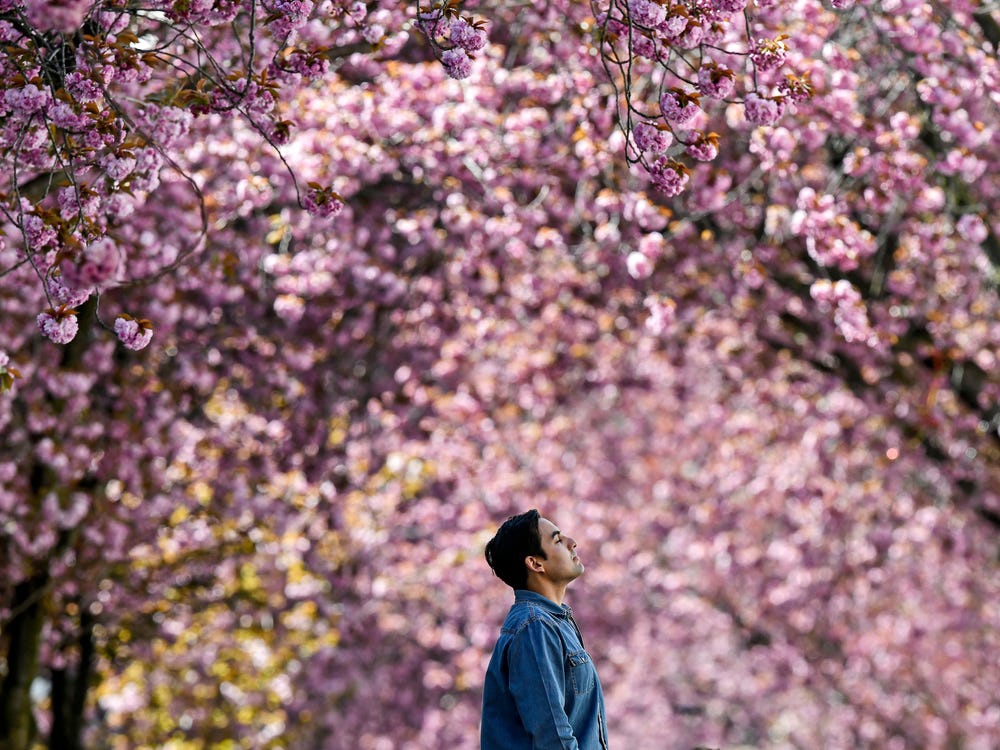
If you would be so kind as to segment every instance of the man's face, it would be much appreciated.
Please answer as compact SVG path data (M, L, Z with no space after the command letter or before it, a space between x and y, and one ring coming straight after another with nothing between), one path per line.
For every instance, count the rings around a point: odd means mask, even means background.
M540 517L538 525L542 549L546 555L546 559L540 561L543 565L546 577L557 582L566 582L574 580L584 572L584 566L577 555L576 550L577 544L575 540L562 532L557 526L547 519Z

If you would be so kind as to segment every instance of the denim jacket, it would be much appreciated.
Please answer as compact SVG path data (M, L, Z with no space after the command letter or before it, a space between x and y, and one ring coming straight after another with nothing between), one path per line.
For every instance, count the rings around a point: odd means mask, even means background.
M480 750L608 750L603 692L596 671L568 606L558 605L540 594L525 590L516 590L514 603L504 622L487 671L484 687Z

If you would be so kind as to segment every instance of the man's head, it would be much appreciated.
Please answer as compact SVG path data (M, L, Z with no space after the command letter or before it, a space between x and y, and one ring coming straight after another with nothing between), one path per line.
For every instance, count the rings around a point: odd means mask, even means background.
M491 541L486 546L486 560L497 576L515 590L536 587L528 585L529 578L559 585L564 589L566 584L582 574L584 567L575 553L576 541L565 535L550 521L541 517L538 511L534 509L525 513L508 518Z
M516 590L526 588L528 569L524 560L530 555L544 558L538 526L540 515L536 508L524 513L510 517L504 522L491 541L487 543L485 553L486 559L496 576Z

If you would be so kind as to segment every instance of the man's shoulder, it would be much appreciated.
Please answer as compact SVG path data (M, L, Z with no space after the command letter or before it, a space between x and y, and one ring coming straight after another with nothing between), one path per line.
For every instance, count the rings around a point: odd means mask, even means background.
M516 635L531 627L557 627L554 617L535 602L518 600L512 605L502 625L501 632L510 635Z

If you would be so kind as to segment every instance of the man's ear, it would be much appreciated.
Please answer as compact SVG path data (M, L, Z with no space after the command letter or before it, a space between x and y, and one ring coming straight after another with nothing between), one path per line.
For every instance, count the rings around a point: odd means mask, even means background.
M527 556L525 559L525 564L528 570L533 572L538 573L542 572L544 568L540 560L533 556Z

